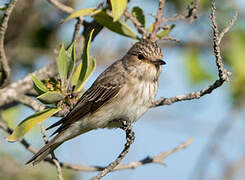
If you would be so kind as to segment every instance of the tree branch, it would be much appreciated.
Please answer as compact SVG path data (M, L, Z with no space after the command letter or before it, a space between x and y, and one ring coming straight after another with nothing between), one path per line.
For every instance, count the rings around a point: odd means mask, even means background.
M125 9L124 15L125 17L130 19L133 23L139 32L141 35L142 33L143 38L148 36L148 33L143 26L138 20L136 17L135 17L130 13L126 10Z
M188 6L186 11L182 13L176 14L174 16L166 18L163 18L163 23L169 22L169 21L186 20L190 22L192 22L198 18L198 2L199 1L195 0L189 5Z
M115 167L112 171L122 170L129 169L134 169L139 167L145 165L152 163L162 164L165 165L163 162L167 157L176 152L180 150L185 148L191 144L193 140L193 138L191 138L169 151L166 152L162 152L152 157L147 157L139 161L131 162L127 164L120 164ZM92 172L101 171L107 167L97 166L88 166L71 164L63 162L58 162L60 163L60 167L63 168L72 170L77 171L81 171ZM26 149L33 154L37 153L37 149L36 149L32 146L24 139L23 139L19 141L21 145L23 145L25 149ZM4 132L5 132L10 135L11 133L12 135L13 130L6 126L4 122L0 120L0 128L2 128ZM50 158L45 158L44 162L47 162L52 165L55 165L52 159Z
M163 10L165 4L165 0L159 0L159 5L156 17L155 16L155 21L153 25L153 29L151 35L151 37L150 37L152 41L156 41L157 38L156 35L159 29L162 22Z
M121 120L121 121L123 125L122 129L125 131L126 135L126 142L125 146L123 150L119 155L116 160L111 163L106 167L96 176L91 179L93 180L98 180L105 176L106 175L114 169L121 161L126 155L129 151L131 144L133 144L135 138L133 128L131 122L127 120Z
M5 53L4 46L4 40L6 32L8 25L9 18L12 13L13 10L18 0L10 0L10 2L8 5L8 7L5 12L3 18L2 22L0 26L0 62L0 87L3 86L5 86L9 80L10 75L10 71L11 71L9 66L7 58Z
M215 13L216 8L215 5L215 1L213 0L212 2L212 6L211 10L212 10L210 17L212 30L213 30L213 50L215 57L216 65L218 69L218 73L219 79L217 80L206 88L204 88L197 92L194 92L183 95L176 96L168 98L163 97L153 102L152 107L155 107L165 105L170 105L176 102L183 101L187 100L198 99L204 95L212 93L212 91L219 87L223 85L224 82L228 81L230 76L231 76L231 72L228 72L224 67L220 51L220 43L225 33L228 32L231 27L235 21L237 17L237 11L230 22L226 28L220 33L219 33L218 27L216 22Z
M33 88L33 82L31 76L29 75L22 79L9 85L2 89L0 89L0 99L1 99L0 103L0 107L5 106L3 105L9 104L17 100L18 98L18 96L26 94L29 91ZM35 76L42 80L45 79L47 79L56 75L57 73L56 62L54 62L45 67L32 73Z
M57 0L49 0L47 1L58 9L66 13L70 14L75 10L71 7L67 6L63 4Z
M63 175L61 169L60 163L59 162L55 156L54 153L51 153L52 160L54 164L56 167L57 172L58 176L58 179L60 180L64 180ZM47 137L46 135L46 131L44 127L43 126L42 124L41 126L41 132L43 136L44 143L47 144L49 142Z

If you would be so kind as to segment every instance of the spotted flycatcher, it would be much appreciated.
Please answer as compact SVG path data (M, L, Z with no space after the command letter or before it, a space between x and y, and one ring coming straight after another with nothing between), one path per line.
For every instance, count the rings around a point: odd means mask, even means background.
M149 40L142 40L135 43L123 58L117 61L110 66L101 74L87 91L83 95L78 101L72 110L62 119L49 127L48 129L58 126L60 126L53 134L57 134L54 138L36 153L27 163L33 162L34 165L38 163L51 153L64 142L79 135L98 128L118 128L122 126L121 119L127 120L131 123L135 122L138 119L149 109L156 95L158 87L158 80L161 70L161 65L166 64L162 59L162 54L161 50L156 43Z

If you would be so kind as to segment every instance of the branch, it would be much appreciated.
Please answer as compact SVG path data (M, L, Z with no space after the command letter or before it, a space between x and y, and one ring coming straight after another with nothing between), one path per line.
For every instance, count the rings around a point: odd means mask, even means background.
M156 17L155 16L155 21L153 25L153 29L151 35L151 37L150 37L152 41L156 41L157 38L156 35L159 29L162 22L163 10L165 4L165 0L159 0L159 5Z
M38 112L39 111L41 111L45 109L45 106L40 104L32 98L30 96L24 95L21 95L17 96L15 100L18 102L27 106Z
M231 72L228 72L224 67L220 51L220 43L225 33L228 32L231 27L235 21L237 17L237 11L230 22L226 28L220 33L219 32L218 27L216 22L215 13L216 8L215 5L215 1L213 0L212 2L212 6L211 10L212 10L210 17L212 30L213 30L213 51L215 56L216 64L216 65L218 69L218 73L219 79L217 80L206 88L204 88L197 92L193 92L188 94L176 96L169 98L165 98L163 97L158 100L153 102L152 107L155 107L165 105L170 105L176 102L183 101L187 100L198 99L204 95L212 93L212 91L223 85L224 82L228 81L230 76L231 76Z
M195 0L189 5L188 5L187 9L184 13L176 14L175 15L171 17L165 18L162 20L164 23L171 21L183 20L187 20L187 21L191 22L195 21L198 17L198 2L199 1Z
M57 0L48 0L48 2L49 2L58 9L64 12L69 14L73 13L74 9L68 6L63 4Z
M146 37L148 36L148 32L145 30L144 26L140 23L136 17L135 17L130 13L126 10L125 9L124 15L127 19L128 18L132 21L136 28L139 32L141 35L142 33L142 37Z
M98 180L105 176L106 175L110 172L119 164L129 151L131 144L133 144L135 138L133 128L131 123L127 120L121 120L122 124L123 124L123 128L121 128L125 131L126 135L126 141L127 141L123 150L119 155L116 160L111 163L101 171L98 175L91 179L94 180Z
M8 5L8 7L5 12L3 18L2 22L0 26L0 61L1 59L0 66L0 87L3 86L5 86L9 79L10 75L10 71L11 71L9 66L7 58L5 53L4 46L4 41L5 35L8 25L9 18L18 0L10 0L10 2Z
M170 151L160 153L152 157L147 157L139 161L131 162L127 164L120 164L115 167L112 171L115 171L129 169L134 169L139 167L143 165L146 165L151 163L164 164L163 161L165 159L170 155L184 148L185 148L191 144L193 140L193 138L191 138L186 141L182 143ZM58 162L60 163L60 167L63 168L72 170L77 171L85 171L90 172L101 171L106 168L105 167L97 166L88 166L71 164L63 162ZM36 149L32 146L24 139L23 139L19 141L22 146L27 150L33 154L37 153L37 149ZM9 135L12 134L13 130L6 126L4 122L0 120L0 128ZM52 159L50 158L45 158L45 160L44 161L52 165L55 165Z
M33 87L33 82L31 76L26 76L26 77L20 80L9 85L2 89L0 89L0 99L1 99L0 103L0 107L5 106L3 105L9 104L17 100L20 95L23 95L30 91ZM57 73L56 62L54 62L45 67L32 73L35 76L42 80L45 79L47 79L56 75Z
M52 160L56 167L57 172L58 176L58 179L60 180L64 180L62 173L60 164L56 157L55 157L54 153L51 153ZM48 143L48 139L46 135L46 131L44 127L43 126L42 124L41 127L41 132L43 136L43 139L46 145Z

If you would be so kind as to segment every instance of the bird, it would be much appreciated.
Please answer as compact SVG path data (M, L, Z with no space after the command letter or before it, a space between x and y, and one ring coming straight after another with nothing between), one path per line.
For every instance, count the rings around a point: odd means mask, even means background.
M26 164L32 163L34 165L38 164L50 154L58 147L66 141L92 130L100 128L119 128L123 125L120 120L123 119L131 123L133 123L141 117L151 106L157 93L159 76L162 70L161 66L167 63L161 59L163 58L162 51L158 44L148 39L143 39L133 44L133 45L123 57L112 64L103 72L99 76L90 87L82 96L66 116L47 128L47 130L58 126L57 130L51 135L55 135L53 139L52 139L33 156Z

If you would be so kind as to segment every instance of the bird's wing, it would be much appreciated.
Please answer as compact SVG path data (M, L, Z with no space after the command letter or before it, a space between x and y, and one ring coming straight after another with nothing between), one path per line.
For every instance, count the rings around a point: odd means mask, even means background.
M66 117L55 123L46 129L50 129L59 125L61 125L53 134L59 133L67 128L73 123L79 120L86 115L86 114L95 112L97 110L101 107L107 102L117 95L120 90L125 83L125 80L123 76L121 71L116 71L117 68L112 65L106 71L101 74L93 84L83 95L78 101L72 110L68 113ZM114 66L116 65L115 63Z

